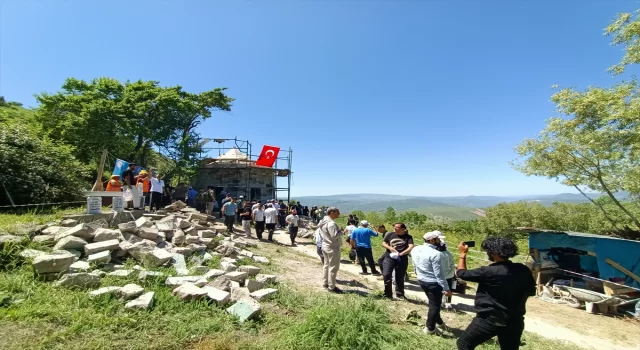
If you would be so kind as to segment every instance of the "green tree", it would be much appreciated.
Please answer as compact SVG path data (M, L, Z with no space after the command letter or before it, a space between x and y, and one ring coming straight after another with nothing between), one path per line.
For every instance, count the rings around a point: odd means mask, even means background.
M88 172L85 166L76 160L73 156L73 151L71 147L54 142L48 138L42 138L34 131L19 123L5 123L0 131L0 180L2 187L0 191L0 205L12 205L45 203L77 200L82 199L82 191L87 189L88 182L87 180Z
M389 206L386 210L384 217L385 222L389 223L393 223L397 221L397 217L395 209L393 207Z
M95 163L103 149L107 149L113 154L122 159L133 160L145 165L151 152L156 149L181 166L188 167L196 163L195 155L201 150L198 146L200 141L195 129L216 110L229 111L233 100L224 94L224 88L218 88L197 94L186 92L179 86L161 87L157 81L139 81L122 83L117 80L109 78L98 78L89 82L69 77L64 83L61 91L54 94L43 93L35 96L40 105L37 116L48 136L76 147L74 153L79 160L88 163Z

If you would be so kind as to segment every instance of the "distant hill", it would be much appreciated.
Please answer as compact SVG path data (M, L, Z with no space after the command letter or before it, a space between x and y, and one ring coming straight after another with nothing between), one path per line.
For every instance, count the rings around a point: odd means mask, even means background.
M383 211L390 206L399 212L404 211L416 211L425 214L443 216L456 220L461 220L479 218L473 210L490 207L502 202L533 201L546 205L550 205L554 202L577 203L583 203L588 201L582 194L564 193L555 195L507 196L471 196L449 197L406 196L379 194L349 194L322 196L306 196L292 198L305 205L310 206L315 205L336 206L344 212L359 210L366 212L375 211ZM599 194L589 193L590 198L598 198Z

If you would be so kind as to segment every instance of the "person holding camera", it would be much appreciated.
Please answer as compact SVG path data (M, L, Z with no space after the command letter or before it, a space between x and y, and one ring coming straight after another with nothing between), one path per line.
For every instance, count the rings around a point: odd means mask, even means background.
M440 314L442 305L443 296L451 296L451 291L445 276L445 265L446 261L439 249L441 243L441 239L445 238L439 230L426 233L423 237L425 244L416 248L412 252L412 258L419 284L427 296L428 300L428 314L424 331L427 334L441 334L443 330L446 330L446 326Z
M526 303L528 298L535 295L536 287L531 271L526 265L509 261L519 253L516 245L511 239L499 237L490 237L482 242L481 249L486 252L488 257L492 264L467 271L466 258L469 246L462 241L458 247L460 254L456 274L459 279L478 283L474 304L477 314L470 324L458 339L457 344L459 350L471 350L495 336L497 336L501 350L517 350L520 345L521 336L524 329L524 316L526 312Z

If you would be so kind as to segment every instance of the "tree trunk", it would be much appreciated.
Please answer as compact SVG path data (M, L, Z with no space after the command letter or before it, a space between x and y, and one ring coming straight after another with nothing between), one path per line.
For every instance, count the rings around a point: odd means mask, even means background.
M150 141L146 141L143 146L142 149L142 153L140 158L140 162L142 166L146 166L146 159L148 155L151 148L150 145Z
M623 212L629 216L637 227L640 228L640 221L627 209L622 205L608 188L604 182L600 174L598 174L597 178L599 182L607 194L617 207L619 207Z
M144 143L144 140L143 135L139 134L138 134L135 148L129 156L129 162L133 161L135 162L136 157L138 154Z
M619 230L618 226L615 221L611 218L602 205L594 200L590 197L585 194L577 185L573 185L582 195L599 208L605 217L612 225L616 230Z

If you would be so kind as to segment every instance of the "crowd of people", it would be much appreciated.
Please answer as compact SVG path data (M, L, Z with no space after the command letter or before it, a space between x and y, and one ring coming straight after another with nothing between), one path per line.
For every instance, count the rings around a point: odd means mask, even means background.
M416 245L405 224L395 223L391 232L386 232L383 225L371 230L366 219L358 223L354 216L349 217L348 226L343 229L334 221L340 216L339 208L332 207L327 209L327 214L319 223L315 236L317 251L323 265L323 287L333 293L342 293L335 281L340 267L341 246L345 239L353 249L362 269L362 274L368 274L367 267L375 274L382 274L385 298L394 299L394 284L396 299L405 299L404 284L410 257L414 266L418 283L428 298L428 312L424 330L426 334L437 335L449 330L441 316L442 307L450 307L452 294L458 284L466 281L479 283L474 302L477 315L457 339L458 349L464 350L473 349L496 336L502 350L518 349L524 326L525 305L528 298L535 295L535 282L529 267L509 260L517 255L518 249L514 242L508 238L492 237L482 242L481 247L493 264L475 269L467 269L466 258L469 247L462 241L458 246L459 257L456 265L453 255L448 251L445 236L439 231L426 232L423 236L424 245ZM371 238L383 234L382 245L386 250L375 265L372 251Z

